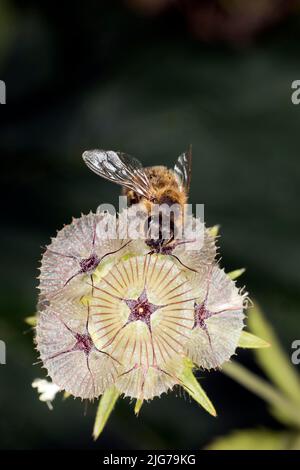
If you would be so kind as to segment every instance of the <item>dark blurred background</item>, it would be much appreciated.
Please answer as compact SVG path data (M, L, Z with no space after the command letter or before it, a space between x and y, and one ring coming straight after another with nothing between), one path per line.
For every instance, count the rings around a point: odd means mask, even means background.
M44 370L32 365L37 359L32 340L32 333L24 323L24 317L34 314L37 294L36 286L41 248L73 216L93 210L102 202L117 202L119 188L92 174L81 161L82 150L93 147L121 150L138 157L145 166L162 163L171 167L178 155L192 142L194 153L191 203L204 203L207 225L220 224L222 264L229 270L246 266L247 272L239 282L246 285L252 298L257 300L278 334L288 354L293 340L300 337L299 313L300 299L299 215L300 175L299 142L300 108L291 104L291 83L300 77L300 2L272 0L247 1L227 0L194 1L150 0L64 2L0 0L0 79L6 81L8 106L1 109L0 140L2 205L1 226L1 295L0 338L7 343L7 366L0 366L0 448L5 449L77 448L168 449L197 449L231 430L262 426L276 429L280 426L269 416L265 404L219 372L201 373L202 383L218 410L218 418L212 418L196 405L174 393L144 406L138 419L134 417L132 403L120 401L101 439L94 445L91 434L96 406L89 405L85 416L81 401L57 399L51 413L30 385L34 378L44 376ZM239 353L239 360L257 372L250 352Z

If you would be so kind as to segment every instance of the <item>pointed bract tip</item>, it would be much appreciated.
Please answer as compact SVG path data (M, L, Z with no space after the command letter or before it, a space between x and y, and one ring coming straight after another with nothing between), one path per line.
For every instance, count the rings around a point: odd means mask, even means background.
M136 402L134 410L135 415L138 417L139 414L142 406L143 404L143 400L141 399L137 399Z

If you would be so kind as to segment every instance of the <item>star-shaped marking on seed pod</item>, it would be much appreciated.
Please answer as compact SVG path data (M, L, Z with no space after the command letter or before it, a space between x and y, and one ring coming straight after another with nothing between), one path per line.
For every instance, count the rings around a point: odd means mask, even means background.
M194 309L195 307L195 313L194 328L198 327L203 328L207 327L205 321L213 315L213 313L208 310L206 301L201 302L203 303L199 303L195 302Z
M114 237L110 238L105 230L106 226L110 228L117 226L116 217L109 214L99 213L95 214L91 213L78 219L73 219L72 223L66 226L58 232L56 237L51 239L51 244L46 247L41 261L39 289L42 297L51 300L63 292L65 297L70 299L79 298L84 295L88 295L93 281L93 275L99 266L105 262L108 258L118 257L120 253L124 254L124 249L130 242L127 240L122 240ZM90 282L82 282L86 279Z
M176 370L179 370L186 344L191 334L194 321L194 303L193 290L184 272L180 269L174 260L164 256L134 256L114 264L108 273L94 287L93 297L90 301L92 331L91 334L94 342L99 349L106 351L121 362L123 367L116 381L117 388L126 395L135 398L150 399L162 393L179 382Z
M130 314L127 321L127 324L134 321L141 321L145 323L151 332L151 315L161 308L163 308L163 305L159 306L149 302L147 295L146 289L145 287L140 295L137 300L131 299L124 299L124 301L130 310Z
M112 385L118 373L119 362L106 352L98 349L92 339L89 329L89 307L81 304L60 299L39 314L36 332L36 341L41 360L53 382L61 388L74 396L84 399L92 399L101 395L107 387Z
M235 352L241 332L244 326L244 316L243 312L247 294L240 291L222 269L216 265L211 267L207 275L196 281L199 285L198 291L200 290L198 298L194 305L194 323L191 338L187 345L187 352L189 357L197 366L208 369L221 367L224 362L228 361Z

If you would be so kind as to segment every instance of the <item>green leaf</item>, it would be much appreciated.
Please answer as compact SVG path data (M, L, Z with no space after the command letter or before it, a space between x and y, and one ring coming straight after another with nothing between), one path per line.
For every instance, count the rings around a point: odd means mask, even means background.
M71 398L71 394L65 391L63 395L63 400L65 400L69 398L70 396Z
M273 417L275 419L279 422L285 426L289 428L291 427L295 427L294 419L292 416L292 419L289 413L285 413L284 409L281 408L281 409L274 407L270 407L269 411L270 413Z
M139 399L137 401L136 399L136 403L135 406L134 411L136 415L137 416L138 416L141 408L143 404L143 400Z
M246 270L245 268L240 268L242 269L239 269L232 271L227 274L230 278L232 280L234 280L241 276Z
M274 387L245 368L236 362L230 362L222 366L222 371L227 375L264 400L271 406L271 408L280 410L281 414L288 418L293 425L300 429L300 411L299 407L290 401Z
M216 237L217 237L219 232L220 226L221 225L216 225L212 227L211 227L208 229L211 236L215 238Z
M259 308L256 305L253 309L249 310L248 317L248 325L252 332L262 337L271 344L271 348L269 349L255 351L255 356L257 361L270 379L288 398L292 399L295 403L300 404L300 378L290 359L286 354L272 328L266 320Z
M92 298L92 296L90 295L85 295L80 298L80 303L81 301L82 305L87 306L85 307L89 306L90 302Z
M300 450L300 434L297 434L292 437L289 449L292 450Z
M32 316L29 316L24 319L25 323L29 325L30 326L35 327L37 323L37 319L36 315Z
M206 448L209 450L288 450L298 445L297 436L287 432L277 432L260 429L246 429L248 430L236 431L227 436L218 438Z
M95 421L93 432L93 436L94 440L98 439L104 428L116 403L116 402L120 395L120 393L114 386L105 391L105 392L102 396L99 403Z
M183 372L179 376L180 381L182 386L197 403L204 408L207 412L213 416L217 415L216 411L212 403L199 383L193 373L192 368L193 370L193 365L190 360L186 359L185 362L185 366Z
M257 336L245 331L242 331L238 344L238 347L250 349L265 348L266 348L270 347L270 344Z

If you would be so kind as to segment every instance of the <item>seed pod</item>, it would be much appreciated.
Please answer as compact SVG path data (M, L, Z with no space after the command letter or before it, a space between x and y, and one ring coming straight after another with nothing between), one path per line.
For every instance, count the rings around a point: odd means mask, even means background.
M187 353L191 360L198 366L207 369L220 367L224 362L228 361L235 352L243 327L245 300L247 293L241 293L232 280L217 265L210 269L209 273L200 280L198 279L199 288L201 292L194 305L194 324L191 338L187 346Z
M179 355L177 358L169 361L164 365L164 369L162 369L157 366L144 367L143 365L137 365L133 368L120 374L115 384L118 389L126 396L142 400L150 400L156 396L160 396L173 388L177 385L181 385L181 382L179 378L183 370L183 360Z
M133 257L113 265L109 272L104 276L99 283L94 285L93 297L90 303L91 321L91 334L94 342L98 348L105 351L122 363L123 369L115 385L125 394L134 398L147 399L160 394L177 383L175 364L181 364L186 343L190 337L194 320L194 304L193 291L183 270L179 270L175 261L165 256L154 255Z
M84 295L88 295L91 289L92 277L93 274L100 264L104 262L109 257L124 255L124 251L127 241L116 238L116 234L112 233L116 230L116 217L109 214L95 214L91 213L78 219L73 219L73 222L62 229L47 247L42 259L40 271L40 282L39 289L44 298L51 300L56 296L63 293L64 297L68 299L79 298Z
M98 350L93 342L89 332L89 307L60 299L45 310L40 313L36 331L36 341L41 360L53 382L62 389L76 397L84 399L94 399L103 393L105 389L113 383L117 373L118 362L107 354Z

